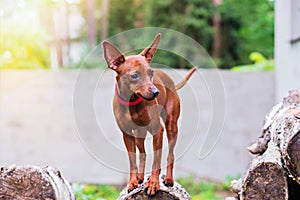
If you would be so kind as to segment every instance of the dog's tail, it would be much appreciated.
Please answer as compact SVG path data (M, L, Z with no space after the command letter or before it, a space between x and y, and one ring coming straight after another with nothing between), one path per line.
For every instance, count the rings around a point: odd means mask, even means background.
M198 67L193 67L187 74L182 81L178 83L175 87L176 87L176 90L178 90L182 88L187 82L196 70L197 68Z

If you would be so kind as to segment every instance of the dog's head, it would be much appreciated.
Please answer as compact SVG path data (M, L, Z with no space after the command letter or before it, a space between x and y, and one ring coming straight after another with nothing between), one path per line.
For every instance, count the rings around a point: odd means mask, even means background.
M103 42L104 54L105 59L109 68L113 70L117 73L117 81L120 92L124 94L128 100L134 95L139 96L146 100L152 100L158 96L159 91L153 83L154 79L154 75L155 71L151 68L149 63L151 62L153 57L157 50L158 45L160 41L160 33L155 38L151 45L146 48L138 55L124 56L117 47L106 41Z

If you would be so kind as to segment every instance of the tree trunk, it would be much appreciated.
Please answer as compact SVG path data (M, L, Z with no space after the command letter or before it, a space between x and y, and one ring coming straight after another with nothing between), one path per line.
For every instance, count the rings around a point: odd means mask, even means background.
M97 38L97 23L95 17L95 1L93 0L87 0L86 2L87 14L88 36L90 47L92 48L96 46Z
M212 52L212 56L214 59L218 59L220 58L221 40L221 15L219 11L216 11L213 17L212 21L214 30L213 43ZM223 0L212 0L212 2L216 9L221 5Z
M134 23L135 27L139 28L144 26L144 22L143 21L145 17L144 18L145 13L144 12L141 8L142 4L143 4L143 0L134 0L134 5L137 9L138 7L136 14L135 13L135 18Z
M8 168L1 166L0 173L0 199L11 200L31 200L35 199L52 200L75 200L75 197L68 182L63 178L59 170L55 169L51 167L44 167L44 168L32 166L12 166Z
M103 40L107 38L108 36L108 27L109 23L108 22L109 18L108 20L109 12L109 0L102 0L102 17L101 21L102 27L101 39Z
M232 182L232 191L238 194L238 198L243 199L300 199L300 145L300 100L299 93L295 90L289 92L289 97L284 98L282 102L273 107L271 111L266 115L263 127L262 134L256 142L247 149L254 154L259 154L253 160L250 167L245 174L240 180Z
M184 188L176 182L175 182L173 187L167 187L163 184L163 180L161 177L160 182L160 189L154 196L150 198L147 194L146 192L144 183L139 185L138 188L135 189L129 193L127 191L127 187L124 188L120 194L118 198L118 200L146 200L144 199L159 200L163 199L172 200L191 200L191 199L190 195L186 192Z

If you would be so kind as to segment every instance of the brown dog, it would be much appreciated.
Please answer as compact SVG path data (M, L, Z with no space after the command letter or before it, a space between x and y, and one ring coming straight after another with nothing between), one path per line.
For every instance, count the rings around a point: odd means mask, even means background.
M165 73L158 69L152 69L149 65L157 49L160 39L160 34L158 34L151 45L145 49L138 55L133 55L125 57L115 46L106 41L103 42L104 54L108 67L117 73L116 80L117 82L115 88L116 92L113 103L114 114L118 125L123 134L123 139L128 152L130 167L130 180L128 186L128 191L135 189L138 185L144 181L144 174L146 155L145 153L144 142L147 132L153 135L153 143L154 157L151 174L146 183L147 193L149 196L154 195L159 188L159 177L161 169L162 145L164 128L160 120L160 116L165 123L165 128L167 132L168 144L167 171L163 182L167 186L173 186L174 181L173 176L174 152L174 147L176 143L178 130L177 122L180 114L180 100L176 90L180 89L188 80L197 68L191 69L186 76L185 79L175 86L173 80ZM138 169L136 162L136 146L140 153L139 157L140 161Z

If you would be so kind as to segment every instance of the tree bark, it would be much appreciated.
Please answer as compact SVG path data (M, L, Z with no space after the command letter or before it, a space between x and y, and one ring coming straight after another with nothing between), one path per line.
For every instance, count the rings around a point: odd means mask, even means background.
M281 150L284 163L285 167L287 170L291 178L295 180L299 185L300 183L300 129L300 108L298 111L294 110L292 110L288 113L289 115L287 119L278 124L277 130L278 140Z
M147 199L156 200L166 199L171 200L191 200L190 196L183 187L176 182L175 182L173 187L167 187L163 184L163 180L161 177L160 182L160 189L153 197L149 197L146 192L144 183L139 185L138 188L135 189L129 193L127 191L127 187L124 188L120 194L118 198L118 200L143 200Z
M285 97L282 102L273 107L270 112L266 115L263 127L262 134L256 142L247 149L251 152L258 155L253 160L249 168L241 179L232 182L232 191L236 193L239 199L299 199L300 195L300 141L300 99L298 91L293 90L289 92L289 96Z
M69 184L62 176L59 170L51 167L47 167L23 166L18 167L16 166L12 166L8 168L1 166L0 173L0 199L11 200L31 200L35 199L52 200L75 200L75 196L73 193Z
M265 149L271 139L280 148L283 158L284 164L288 172L292 178L300 184L300 154L297 152L300 152L300 100L299 93L295 90L289 92L289 96L284 98L282 103L280 103L273 108L270 113L266 116L263 128L263 133L256 143L248 147L249 151L255 154L260 154L264 153Z
M285 172L281 162L281 155L279 149L274 143L270 142L267 149L263 155L255 158L252 162L249 168L244 176L240 180L232 182L232 190L238 194L240 199L251 200L255 199L266 200L274 199L283 200L288 200L288 186L287 181L285 176Z

